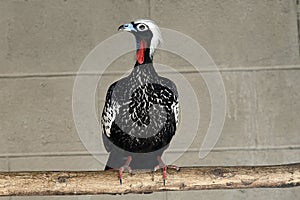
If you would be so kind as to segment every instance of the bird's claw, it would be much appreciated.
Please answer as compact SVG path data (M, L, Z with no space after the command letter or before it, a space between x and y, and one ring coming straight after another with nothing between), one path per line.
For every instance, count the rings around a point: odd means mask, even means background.
M178 173L180 171L180 167L179 167L175 165L167 165L167 168L176 170Z
M163 171L163 183L164 187L166 185L167 173L167 169L173 169L177 171L178 173L180 170L180 168L178 166L174 165L166 165L162 163L158 164L160 165L155 166L153 172L156 172L158 169L162 169Z
M162 169L163 171L163 185L165 186L166 185L167 171L167 165L157 165L156 167L155 165L153 172L155 172L159 169Z

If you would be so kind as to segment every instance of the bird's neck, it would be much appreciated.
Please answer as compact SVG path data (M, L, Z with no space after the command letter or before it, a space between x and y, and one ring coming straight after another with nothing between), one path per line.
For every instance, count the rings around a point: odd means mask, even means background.
M152 63L152 57L150 55L150 50L149 46L150 46L145 40L141 39L142 40L137 40L137 44L136 57L136 62L135 66L147 64Z

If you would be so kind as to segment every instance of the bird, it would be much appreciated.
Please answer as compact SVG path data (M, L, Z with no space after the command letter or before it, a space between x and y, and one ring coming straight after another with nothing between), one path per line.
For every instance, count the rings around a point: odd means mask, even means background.
M101 119L102 129L102 137L105 149L109 154L105 169L106 170L114 169L119 170L119 178L121 186L122 184L122 174L126 171L132 173L132 169L151 169L155 171L159 169L163 169L163 181L165 186L166 180L166 172L167 168L173 168L179 171L179 167L172 165L166 165L161 158L163 153L168 147L175 133L178 128L179 106L178 90L174 82L165 77L158 75L153 65L153 57L156 50L162 42L162 35L160 29L155 22L149 19L140 19L121 25L117 30L131 33L135 37L136 45L136 61L132 70L127 76L120 79L111 84L107 91Z

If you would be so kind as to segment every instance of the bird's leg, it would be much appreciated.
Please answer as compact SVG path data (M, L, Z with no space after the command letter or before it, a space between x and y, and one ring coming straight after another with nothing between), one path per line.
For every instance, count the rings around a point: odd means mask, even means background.
M128 156L128 157L125 163L121 168L120 166L119 172L119 176L120 184L121 186L123 182L122 181L123 172L126 171L128 171L131 175L132 171L132 170L130 166L129 166L132 159L132 156Z
M165 186L167 175L167 168L174 169L177 171L181 170L180 169L178 166L174 165L166 165L163 161L161 157L162 156L157 156L157 160L159 163L158 165L154 167L154 172L158 170L158 169L162 169L163 171L163 180L164 186Z

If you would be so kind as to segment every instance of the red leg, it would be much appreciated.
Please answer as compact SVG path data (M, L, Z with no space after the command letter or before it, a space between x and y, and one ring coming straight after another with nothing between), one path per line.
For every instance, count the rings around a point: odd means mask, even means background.
M167 166L164 166L163 169L163 183L165 187L167 175Z
M165 186L167 175L167 168L174 169L177 171L181 170L180 169L178 166L172 165L167 165L162 161L161 156L157 156L157 159L159 163L158 165L154 167L154 172L158 170L158 169L162 169L163 171L163 180L164 186Z
M128 171L131 175L132 171L132 170L130 166L129 166L132 159L132 156L128 156L128 157L125 163L121 168L120 166L119 172L119 176L120 184L121 186L123 182L122 180L123 172L126 171Z

